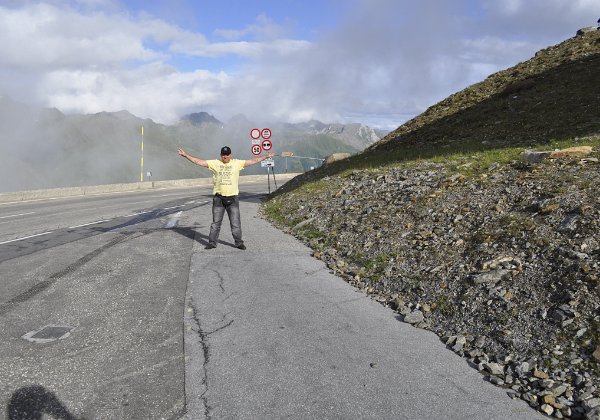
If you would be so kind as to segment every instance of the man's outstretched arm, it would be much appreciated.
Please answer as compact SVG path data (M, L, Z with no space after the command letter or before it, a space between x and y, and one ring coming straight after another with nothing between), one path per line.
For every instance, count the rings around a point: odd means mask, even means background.
M245 160L245 164L244 167L250 166L260 162L268 158L271 158L275 156L275 154L271 152L267 153L267 155L259 156L258 156L252 159Z
M177 151L179 155L187 159L191 162L200 166L208 168L208 164L206 160L201 159L190 155L180 148L178 148Z

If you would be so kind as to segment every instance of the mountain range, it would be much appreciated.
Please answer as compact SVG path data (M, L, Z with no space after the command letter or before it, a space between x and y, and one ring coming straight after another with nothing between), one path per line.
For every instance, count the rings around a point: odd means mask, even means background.
M253 128L270 128L272 135L273 151L279 156L275 158L275 171L304 171L318 165L321 161L302 157L322 159L335 152L357 153L379 140L387 133L361 124L326 124L315 120L303 123L274 123L268 127L249 120L243 115L237 115L225 123L206 112L191 113L172 125L159 124L149 119L140 118L127 111L67 115L54 108L40 108L24 104L7 97L0 97L0 192L113 183L136 182L141 179L162 180L210 176L208 172L180 158L176 152L178 146L189 153L204 158L217 158L221 146L229 145L237 158L252 158L250 133ZM262 173L266 170L258 165L247 169L246 174ZM295 157L288 159L280 157L282 151L292 152ZM143 139L144 171L141 167L142 141Z

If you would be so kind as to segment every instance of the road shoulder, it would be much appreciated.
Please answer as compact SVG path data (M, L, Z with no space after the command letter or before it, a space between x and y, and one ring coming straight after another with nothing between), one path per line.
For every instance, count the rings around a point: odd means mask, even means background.
M483 377L462 359L447 349L433 333L415 328L398 320L393 311L380 305L332 274L322 262L310 256L310 250L294 238L280 231L256 216L258 203L241 202L242 224L247 251L233 248L230 232L225 225L221 232L221 242L215 250L204 250L203 243L206 232L198 232L190 264L190 275L186 297L185 336L186 364L186 401L189 418L466 418L513 419L544 418L523 402L510 399L504 390L484 381ZM204 226L208 225L206 210L196 215Z

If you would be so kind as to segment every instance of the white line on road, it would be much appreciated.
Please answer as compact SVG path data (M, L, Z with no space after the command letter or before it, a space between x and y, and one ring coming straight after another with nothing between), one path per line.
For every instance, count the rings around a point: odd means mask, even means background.
M52 233L52 231L48 231L43 233L32 235L20 238L2 242L0 242L0 245L6 244L8 243L15 242L31 238L46 235Z
M103 219L105 220L101 220L92 222L79 225L69 227L68 229L73 229L87 226L92 225L109 221L110 219Z
M127 215L125 216L121 216L124 217L128 217L140 215L151 213L156 210L152 210L150 211L140 212Z
M11 215L5 216L0 216L0 219L10 218L15 217L22 216L26 215L35 214L35 212L27 212L29 213L24 213Z
M209 203L213 200L206 200L202 201L198 200L193 200L195 201L186 202L185 205L198 204L202 204Z
M49 231L42 233L28 236L7 241L1 242L0 241L0 245L6 244L19 241L49 234L54 231ZM171 228L177 225L182 212L180 211L172 216L167 223L167 228ZM109 221L113 219L104 219L102 220L96 221L79 225L68 227L68 229L73 229L92 225ZM142 212L136 213L120 217L128 217L146 214L151 213L156 210ZM17 215L4 216L0 218L14 217L22 215L32 214L36 212L32 212L30 213L25 213ZM184 205L177 206L171 207L163 209L166 210L184 207Z

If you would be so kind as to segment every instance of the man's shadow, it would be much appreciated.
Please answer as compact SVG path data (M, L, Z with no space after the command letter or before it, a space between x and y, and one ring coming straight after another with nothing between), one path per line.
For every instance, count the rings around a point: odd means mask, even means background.
M6 412L8 420L41 420L49 415L56 419L67 420L75 420L77 419L58 398L55 394L49 391L42 386L37 385L22 387L14 392L8 404Z
M175 232L190 239L195 241L204 246L208 245L209 241L209 236L200 232L196 231L193 227L176 227L171 229ZM235 248L235 244L233 242L229 242L221 239L219 239L217 243L233 247Z

